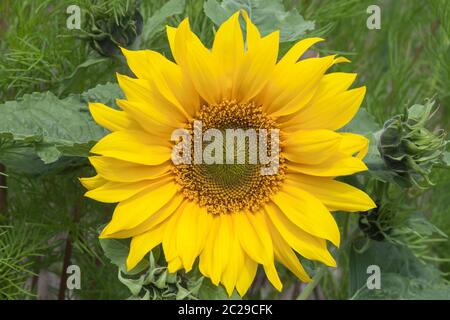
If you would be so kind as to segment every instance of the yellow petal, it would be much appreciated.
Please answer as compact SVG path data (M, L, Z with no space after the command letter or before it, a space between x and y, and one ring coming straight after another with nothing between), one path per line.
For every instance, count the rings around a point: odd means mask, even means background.
M187 73L199 95L210 104L216 104L221 102L222 100L221 92L222 88L219 78L220 69L212 54L201 42L195 34L191 32L188 20L184 19L180 24L176 32L174 45L175 47L175 59L185 73Z
M304 108L310 108L316 105L320 105L324 102L331 101L338 94L345 92L355 80L357 75L353 73L334 72L334 73L325 74L321 79L315 94ZM302 109L301 109L293 114L290 114L279 119L280 127L289 132L298 130L302 130L301 126L298 126L299 116L301 119Z
M294 162L312 165L323 162L333 156L340 148L342 138L339 134L329 130L309 130L305 131L298 131L288 135L286 141L283 153L287 159Z
M105 105L100 103L89 103L89 108L90 112L96 123L107 129L111 131L128 130L139 130L139 124L130 117L123 111L116 110Z
M292 46L289 50L278 63L276 67L281 67L290 66L294 65L305 52L313 45L319 42L324 41L324 39L320 38L307 38L297 42L294 46Z
M336 63L349 63L352 61L348 59L349 58L341 57L337 57L335 60Z
M211 227L212 221L212 215L208 213L204 207L199 207L196 203L189 201L180 209L181 211L180 218L178 223L177 240L177 250L182 261L184 267L187 272L191 270L193 263L204 247L208 233Z
M273 244L275 256L278 261L279 261L301 280L308 283L311 279L310 278L299 261L299 260L291 248L286 241L282 237L277 229L269 219L267 219L268 226L273 240Z
M354 82L358 74L354 73L335 72L327 74L322 78L318 89L311 103L313 105L336 95L339 93L345 92Z
M238 83L233 88L233 98L240 102L247 102L251 100L262 90L269 80L272 73L275 67L276 61L278 55L279 37L279 32L277 31L255 42L252 46L248 46L248 50L244 56L241 66L237 74ZM249 33L247 33L247 40L248 42Z
M327 69L333 65L334 61L334 56L327 56L320 58L311 58L303 60L288 68L284 68L280 70L275 69L270 81L264 89L263 93L263 97L265 104L264 108L267 112L276 117L287 115L298 111L306 106L308 102L312 99L319 86L320 81L323 77Z
M341 239L338 227L332 215L320 201L309 193L299 188L297 188L284 184L282 188L272 199L286 216L290 220L301 229L317 237L329 240L338 247Z
M244 46L242 33L239 21L239 12L237 12L221 25L216 33L212 49L212 53L222 71L221 72L220 80L222 84L222 97L225 99L232 100L233 85L235 85L237 81L237 72L242 62L244 55Z
M166 25L166 33L169 44L169 46L171 50L172 56L173 56L176 61L177 59L177 55L176 50L175 41L177 30L177 28ZM178 57L178 61L180 59L179 55Z
M141 112L158 122L168 126L181 127L173 122L180 124L184 123L189 117L179 104L177 100L172 95L170 100L161 92L161 88L157 88L153 83L145 79L134 79L123 75L117 74L117 78L120 86L126 95L128 101L139 107ZM165 95L169 95L167 91Z
M199 103L199 98L192 84L186 76L182 72L180 67L156 51L146 50L131 51L122 49L129 65L133 72L138 78L145 79L151 82L154 86L166 99L170 101L182 112L186 111L190 115L194 115ZM176 29L173 28L173 38L175 35Z
M199 255L203 249L208 238L211 227L213 223L213 215L207 212L206 208L202 207L202 208L198 207L198 204L196 204L196 207L198 211L197 220L197 227L198 231L196 235L196 241L197 255Z
M153 214L159 210L171 200L177 191L177 187L173 181L169 181L166 179L161 179L161 181L154 182L151 187L137 194L131 198L121 202L117 206L112 217L112 219L102 232L101 237L107 237L122 230L132 229L145 221Z
M145 181L131 182L121 182L109 181L103 185L95 189L90 190L84 194L87 197L101 202L110 203L114 203L118 202L123 201L130 198L136 194L146 189L151 188L155 184L155 180L143 180Z
M244 262L236 283L236 288L241 297L245 295L253 281L255 277L257 269L258 264L250 258L249 257L245 255Z
M285 183L302 189L312 194L324 204L329 210L334 211L339 210L352 212L361 211L366 211L376 207L376 205L368 195L362 191L352 186L342 182L336 181L331 178L316 177L300 174L288 174Z
M236 230L234 226L235 222L233 221L232 225L233 231L231 234L230 245L230 252L231 252L227 266L222 274L221 282L222 282L229 296L231 296L236 285L238 277L243 267L245 258L243 250L239 242L239 239Z
M140 164L149 165L159 165L171 159L171 149L169 140L165 141L149 135L141 131L116 131L102 138L91 150L92 153Z
M166 68L170 61L166 59L157 59L161 55L155 51L147 50L128 50L122 47L121 50L126 59L128 65L131 70L135 76L141 79L152 79L152 68L158 67L158 64L162 68Z
M272 284L277 290L281 292L283 287L277 271L275 267L273 260L271 263L266 264L263 266L267 277Z
M239 212L232 215L238 236L242 247L249 257L260 264L265 264L273 261L273 251L271 238L264 220L264 218L261 213L255 213Z
M312 260L317 260L322 262L329 266L336 266L336 262L328 251L325 239L316 237L306 232L298 227L288 219L285 215L277 206L272 203L265 206L265 209L271 221L287 243L296 251L305 258Z
M166 261L170 261L181 257L177 249L178 224L182 210L183 210L183 203L170 217L167 222L163 238L163 248L164 254Z
M96 176L87 178L81 178L79 179L81 183L86 189L90 190L101 187L103 185L108 182L108 181L99 175L97 174Z
M134 182L158 178L167 173L171 170L171 166L169 162L166 162L162 164L153 166L143 165L129 162L108 157L98 156L93 156L88 158L89 160L99 174L110 181L123 182Z
M183 196L179 194L175 194L162 208L158 210L151 214L145 221L141 223L136 226L129 229L124 229L114 233L108 234L107 238L127 238L135 236L144 233L162 223L166 221L177 209L184 200Z
M156 227L146 232L139 235L133 237L130 243L130 248L128 257L126 262L128 271L133 269L142 259L145 255L162 242L164 231L165 224L161 224Z
M184 127L184 124L175 121L170 124L160 122L155 115L151 111L152 108L147 106L147 104L136 102L132 102L127 100L123 100L117 99L116 103L128 114L143 128L144 132L148 134L161 139L161 141L167 141L170 137L172 133L175 129L182 128Z
M290 123L290 131L297 130L327 129L332 130L338 130L347 124L354 116L357 112L362 102L366 91L365 87L358 88L343 92L317 102L312 103L298 112Z
M328 160L319 164L315 165L311 165L288 162L287 166L289 171L302 173L315 176L332 177L350 175L359 172L368 170L367 166L360 159L353 157L332 158Z
M220 217L214 219L218 223L217 232L213 241L213 246L211 268L211 282L217 285L222 277L222 274L227 267L229 263L232 252L230 252L230 240L232 239L233 223L231 216L228 214L222 214L218 216Z
M182 263L180 258L178 257L174 258L174 259L167 262L168 264L168 269L169 273L174 273L181 269L182 267Z
M204 247L202 251L200 256L199 267L200 272L205 276L211 278L212 270L212 266L214 246L216 235L220 226L220 218L215 215L212 218L212 222L210 230Z
M250 19L248 14L245 10L241 10L241 13L246 23L246 44L247 50L254 50L260 44L261 38L260 32Z
M356 156L357 158L362 160L368 152L369 144L369 140L363 136L357 134L349 133L340 133L343 138L341 141L340 150L343 153L349 156Z
M263 260L264 264L273 263L273 249L271 236L267 226L265 217L265 213L261 211L257 211L259 212L249 213L247 217L250 224L256 232L257 236L260 240L262 244L262 249L261 251L264 255Z

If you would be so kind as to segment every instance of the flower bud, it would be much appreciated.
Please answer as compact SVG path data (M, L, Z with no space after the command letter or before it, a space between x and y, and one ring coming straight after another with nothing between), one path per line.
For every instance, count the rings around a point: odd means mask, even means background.
M106 4L93 6L88 13L88 17L87 30L83 30L85 34L84 38L89 40L93 48L102 55L107 56L117 55L120 51L119 47L128 47L132 45L136 39L141 34L143 27L143 18L138 9L138 1L130 1L126 7L112 8Z
M128 287L132 295L129 299L156 300L160 300L175 299L179 300L186 299L196 299L203 281L203 277L197 277L192 275L188 278L185 274L180 272L170 273L167 267L159 264L152 251L149 256L149 264L146 269L134 275L128 274L122 270L119 273L119 280Z
M443 155L446 147L445 132L442 130L431 131L426 128L430 118L433 116L433 101L429 101L427 104L423 105L416 104L411 107L402 115L398 115L386 121L382 130L378 144L378 148L383 159L389 169L393 171L402 178L408 186L414 185L423 189L433 184L430 180L429 175L434 165L443 163Z
M376 241L382 241L391 233L392 229L390 218L392 217L392 213L389 206L384 206L375 208L366 212L361 213L358 222L359 229L369 238Z

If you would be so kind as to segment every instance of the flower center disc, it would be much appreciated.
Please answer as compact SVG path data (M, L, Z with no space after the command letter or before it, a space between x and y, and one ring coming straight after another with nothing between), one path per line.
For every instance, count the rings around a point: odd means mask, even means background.
M235 161L230 164L225 161L227 150L224 138L223 154L224 163L216 164L196 163L175 165L174 170L177 182L182 188L182 192L185 197L196 202L201 206L205 206L208 212L215 214L243 211L257 211L266 202L270 200L271 195L277 192L284 178L285 170L284 159L279 151L279 164L276 173L269 175L263 175L260 169L268 165L259 162L253 163L249 162L251 152L258 154L257 145L251 144L249 139L245 139L245 147L237 145L234 154L236 161L238 154L245 155L245 163L239 163ZM240 104L232 101L225 101L216 105L205 105L201 107L196 117L196 121L202 121L202 134L209 129L218 129L226 137L226 129L254 129L257 134L261 129L266 129L268 133L272 129L277 129L276 123L262 111L262 107L256 105L252 102ZM189 123L188 129L194 142L194 123ZM265 151L267 155L271 154L270 148L271 146L270 133ZM203 143L203 147L208 144Z

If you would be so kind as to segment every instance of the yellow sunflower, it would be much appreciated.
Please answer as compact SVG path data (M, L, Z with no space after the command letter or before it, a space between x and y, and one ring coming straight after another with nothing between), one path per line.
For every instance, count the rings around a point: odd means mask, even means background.
M327 240L339 247L340 235L338 227L330 211L365 211L376 206L368 195L354 187L334 179L368 169L361 160L368 148L368 139L355 134L334 132L349 122L356 113L364 97L365 87L349 89L357 74L337 72L326 73L334 64L348 60L333 55L299 60L308 48L323 39L310 37L297 43L278 61L279 31L263 37L244 11L236 13L221 25L216 34L212 49L207 49L190 29L188 18L181 22L177 28L167 27L167 36L175 62L152 50L123 51L129 66L136 78L118 75L118 81L126 96L126 100L116 100L122 110L116 110L99 103L91 103L89 107L95 122L111 131L92 148L93 157L88 158L98 173L94 177L80 179L88 191L85 196L102 202L118 203L110 222L101 233L100 238L132 238L126 267L131 270L152 249L161 244L170 273L181 269L190 270L199 256L198 269L215 284L223 284L229 295L235 288L242 297L251 285L260 263L274 288L282 291L282 285L275 267L275 261L281 263L303 281L311 280L298 260L297 253L305 258L322 262L328 266L337 265L327 247ZM279 170L273 175L262 175L256 164L174 164L171 158L174 142L171 137L173 131L180 128L192 130L194 120L201 120L206 128L226 129L234 127L280 129ZM239 21L241 14L246 24L245 42Z

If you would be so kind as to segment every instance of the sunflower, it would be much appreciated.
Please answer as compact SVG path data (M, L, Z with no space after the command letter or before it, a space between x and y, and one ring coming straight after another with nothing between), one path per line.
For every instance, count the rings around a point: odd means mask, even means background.
M174 62L157 52L148 50L131 51L122 49L128 64L136 78L116 75L127 99L117 101L120 111L98 103L88 105L96 123L111 131L92 148L90 160L98 175L80 180L88 190L86 196L101 202L118 204L109 223L102 231L100 238L131 238L127 269L133 269L151 249L161 244L170 273L184 268L187 273L192 269L197 258L199 271L216 285L223 284L229 295L235 288L242 297L253 282L258 266L262 266L269 280L278 291L283 289L274 261L281 263L304 282L311 280L299 261L297 254L307 259L319 261L328 266L337 266L328 249L328 241L338 247L340 243L340 233L331 211L365 211L375 207L374 202L363 192L334 178L368 170L362 160L368 148L368 140L358 134L335 132L351 120L356 113L364 97L365 87L349 89L357 74L337 72L326 73L334 64L349 61L335 55L298 60L308 48L324 39L308 38L295 44L282 58L278 59L279 31L263 37L244 10L231 16L218 29L211 49L206 48L190 28L188 18L181 22L177 28L167 27L167 35ZM170 157L175 143L170 136L175 129L184 128L191 132L195 120L201 120L205 128L262 128L279 130L279 168L274 175L262 175L259 164L174 164ZM245 24L245 42L240 22L241 15Z

